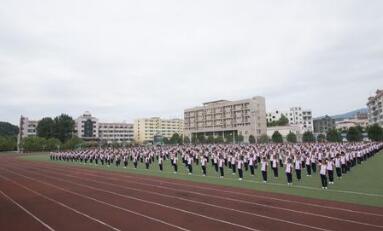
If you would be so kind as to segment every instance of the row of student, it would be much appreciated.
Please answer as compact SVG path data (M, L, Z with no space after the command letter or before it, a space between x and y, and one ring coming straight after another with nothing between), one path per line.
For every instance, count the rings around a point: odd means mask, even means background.
M107 165L115 164L117 167L122 164L127 167L130 160L136 169L140 162L145 164L146 169L149 169L151 165L157 160L160 171L163 171L164 161L170 160L176 174L178 171L178 157L188 169L188 174L193 174L193 165L201 165L202 174L206 177L207 171L207 165L209 161L220 177L224 177L225 168L231 169L233 175L238 174L239 180L243 180L243 171L250 171L251 175L255 176L255 171L259 166L262 174L262 178L265 183L267 182L267 172L269 165L272 170L274 177L279 177L279 168L284 169L287 179L288 185L292 185L292 176L294 172L298 181L302 178L302 169L306 169L306 175L310 176L317 171L317 164L320 169L320 174L323 188L327 188L327 175L329 180L330 184L334 184L334 170L339 179L358 163L361 164L382 148L382 143L353 143L355 144L329 145L325 144L308 146L303 144L297 145L272 145L268 146L250 145L209 145L166 147L139 148L101 149L90 149L66 152L51 153L51 160L63 160L83 163Z

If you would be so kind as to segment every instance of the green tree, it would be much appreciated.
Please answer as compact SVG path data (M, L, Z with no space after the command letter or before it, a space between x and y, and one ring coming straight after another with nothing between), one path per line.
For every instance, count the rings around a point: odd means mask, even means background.
M280 119L278 121L277 125L280 126L284 126L288 124L289 122L288 118L284 115L282 114Z
M0 136L4 136L5 137L9 136L11 137L15 136L16 137L18 133L19 129L18 127L10 123L6 122L1 122L0 120Z
M21 145L23 150L29 152L37 151L41 151L46 150L47 145L46 143L46 139L41 137L33 136L28 137L24 138Z
M192 140L191 140L193 144L196 144L198 142L197 135L198 134L192 134Z
M320 142L325 142L326 140L326 136L323 134L319 134L317 137L317 141Z
M201 133L202 134L198 134L197 137L198 143L202 143L200 144L206 143L206 139L205 135Z
M249 143L251 144L255 144L256 142L256 140L254 136L252 135L250 135L249 138Z
M272 136L272 141L275 143L283 143L283 138L281 134L280 135L279 131L275 131Z
M259 143L265 144L263 143L269 143L270 141L270 137L268 135L264 134L262 135L261 135L259 139Z
M297 138L296 134L295 134L290 131L286 138L288 142L292 143L296 143L297 142Z
M173 144L180 144L180 139L182 143L182 139L178 133L174 133L170 139L170 143Z
M303 133L302 141L305 142L315 142L315 138L312 132L308 131L307 131Z
M236 143L241 143L245 140L244 139L243 135L237 135L235 138Z
M170 144L170 140L166 137L163 137L163 143L166 144Z
M54 137L55 137L55 123L53 119L49 117L45 117L39 121L37 126L36 129L37 136L42 137L48 139Z
M50 138L45 141L46 145L46 150L50 151L54 151L58 149L58 146L61 146L61 144L60 140L59 140L55 138Z
M61 144L59 148L63 148L67 150L71 150L83 147L84 145L85 147L85 144L83 140L76 136L73 136L73 137L67 140L63 145L63 147L61 147Z
M327 141L332 142L342 142L342 137L340 133L337 129L333 128L328 130L326 135Z
M17 138L14 136L0 136L0 151L12 151L16 150L17 146Z
M367 128L368 136L369 139L373 141L383 141L383 128L378 125L380 124L375 123Z
M355 127L350 127L347 132L347 136L346 136L348 141L351 142L358 142L362 140L362 134L359 128Z
M228 133L230 134L226 134L224 138L224 142L227 143L233 143L234 137L232 133Z
M184 142L185 144L189 144L190 142L190 138L187 136L184 137Z
M209 135L207 139L207 143L210 143L211 144L215 142L215 139L213 135Z
M55 128L54 130L55 134L55 138L58 138L61 142L65 142L71 138L73 134L75 122L71 117L65 114L61 114L60 116L55 117L54 121L55 123Z
M215 143L224 143L224 139L223 136L217 136L215 139Z

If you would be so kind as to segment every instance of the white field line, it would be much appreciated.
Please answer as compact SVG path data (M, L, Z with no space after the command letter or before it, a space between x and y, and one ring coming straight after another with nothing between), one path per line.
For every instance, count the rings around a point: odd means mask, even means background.
M40 219L28 210L14 200L5 193L4 192L0 190L0 193L7 199L13 203L25 212L36 220L46 228L51 231L55 231L54 229Z
M43 198L61 206L67 209L85 217L96 222L105 226L111 229L116 231L120 231L120 229L114 227L100 220L89 215L79 211L65 204L54 199L44 195L36 191L31 189L28 187L16 182L17 181L12 180L7 177L0 175L0 178L2 178L8 181L33 193Z
M71 191L66 189L46 182L30 177L15 172L8 169L4 169L4 170L27 179L37 182L53 187L65 192L78 196L82 198L88 199L98 203L124 211L135 215L140 216L159 223L167 225L171 227L185 231L191 231L187 229L164 221L160 219L155 218L136 212L119 206L102 201L82 194Z

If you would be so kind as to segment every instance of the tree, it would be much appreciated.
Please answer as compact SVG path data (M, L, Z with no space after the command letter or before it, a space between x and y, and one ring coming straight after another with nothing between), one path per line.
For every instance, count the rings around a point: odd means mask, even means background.
M60 116L55 117L54 121L55 123L55 127L54 131L55 135L54 137L59 139L61 142L65 142L71 138L73 134L75 122L74 121L71 117L65 114L61 114Z
M207 143L211 143L210 144L215 142L214 136L213 135L209 135L207 139Z
M359 128L355 127L350 127L347 132L347 136L346 136L348 141L351 142L358 142L362 140L362 134Z
M19 128L16 126L7 122L0 122L0 136L17 136L18 132L19 132Z
M198 134L197 137L198 143L202 143L200 144L206 143L206 139L205 135L201 133L202 134Z
M17 138L13 136L0 136L0 151L12 151L16 150L17 146Z
M235 137L236 143L242 143L244 139L243 135L238 135Z
M303 133L302 141L305 142L315 142L315 138L312 132L308 131L307 131Z
M288 142L292 143L296 143L297 142L297 138L296 134L295 134L290 131L286 138Z
M163 137L163 143L166 144L170 144L170 140L166 137Z
M329 129L327 132L326 139L327 137L327 141L332 142L342 142L342 137L340 133L337 129L333 128L334 129Z
M55 137L55 123L53 119L49 117L45 117L39 121L37 126L36 129L37 136L42 137L49 139L50 138Z
M224 138L224 142L227 143L233 143L233 141L234 137L232 133L228 133L230 134L226 134Z
M269 136L265 135L267 134L262 134L264 135L261 135L259 139L259 143L269 143L270 139Z
M217 136L215 139L215 143L224 143L224 139L223 136Z
M249 138L249 143L252 144L256 143L256 140L254 136L252 135L250 135Z
M41 137L33 136L28 137L24 138L21 145L24 151L30 151L28 152L35 151L41 151L46 150L46 139Z
M188 136L184 136L184 142L185 144L189 144L190 142L190 138Z
M289 122L288 118L284 115L282 113L281 117L278 122L278 126L284 126L288 124Z
M64 143L63 148L69 150L79 148L83 146L84 146L84 141L76 136L74 136L68 140ZM60 147L58 148L61 148L61 144Z
M197 139L197 134L192 134L192 140L191 140L193 144L196 144L198 140Z
M61 146L61 144L60 140L59 140L55 138L50 138L45 141L46 145L46 150L49 151L54 151L58 149L58 146Z
M170 139L171 140L169 140L171 144L178 144L182 143L182 139L178 133L174 133Z
M272 136L272 141L275 143L283 143L283 138L281 134L280 135L279 131L275 131Z
M373 141L383 141L383 128L379 126L380 125L375 123L367 128L368 138Z
M325 142L326 140L326 136L323 134L319 134L317 137L317 141L320 142Z

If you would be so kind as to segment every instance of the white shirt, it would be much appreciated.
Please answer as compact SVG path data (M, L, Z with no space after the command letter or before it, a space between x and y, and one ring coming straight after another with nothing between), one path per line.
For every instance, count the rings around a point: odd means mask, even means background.
M323 164L321 164L320 169L320 174L322 175L326 175L327 165Z

